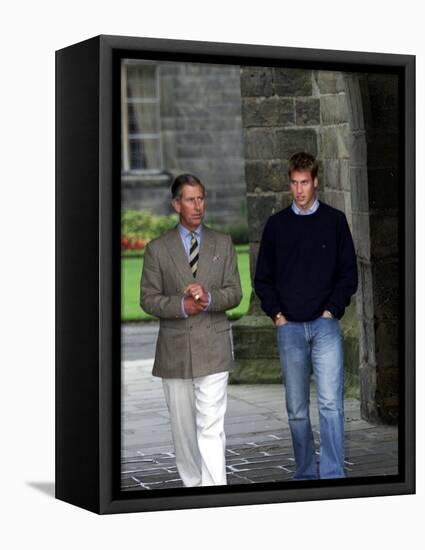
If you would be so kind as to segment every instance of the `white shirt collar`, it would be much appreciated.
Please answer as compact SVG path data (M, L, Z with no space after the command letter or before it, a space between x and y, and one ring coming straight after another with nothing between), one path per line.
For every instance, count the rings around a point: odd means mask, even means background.
M291 206L293 211L298 215L308 215L312 214L318 210L320 204L317 198L316 198L314 202L310 208L306 209L300 209L293 200Z

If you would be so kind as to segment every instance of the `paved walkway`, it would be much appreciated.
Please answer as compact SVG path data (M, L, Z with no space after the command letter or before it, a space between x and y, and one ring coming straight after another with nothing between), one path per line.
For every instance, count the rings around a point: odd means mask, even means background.
M131 490L183 487L176 469L167 408L163 397L161 380L151 375L155 342L158 328L156 324L127 324L123 330L123 355L122 468L122 489ZM283 398L283 387L279 385L228 385L228 406L225 421L225 428L227 440L226 460L228 484L236 484L291 480L294 464L290 435ZM349 398L345 403L346 457L345 465L347 477L353 477L397 474L397 427L370 424L360 418L359 401ZM318 443L318 419L314 390L312 396L311 418L316 441Z

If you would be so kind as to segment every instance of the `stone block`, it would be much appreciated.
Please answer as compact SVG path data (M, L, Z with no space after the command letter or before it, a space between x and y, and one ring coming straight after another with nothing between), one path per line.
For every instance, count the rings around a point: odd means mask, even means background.
M261 237L264 226L268 218L273 214L281 209L282 198L280 194L252 195L247 194L248 220L250 242L260 242Z
M280 204L282 209L288 207L292 202L293 198L291 193L289 192L284 192L281 197Z
M204 111L204 116L209 117L207 118L213 119L219 117L229 117L233 118L234 117L238 119L241 115L241 104L231 104L222 103L218 104L206 105L206 111Z
M358 327L358 323L355 300L352 300L350 304L346 309L345 313L340 323L342 333L344 340L344 371L345 375L344 392L345 398L359 398L359 350Z
M350 161L347 159L340 159L339 162L340 174L339 179L340 177L340 186L344 191L348 191L351 192L350 169Z
M273 95L273 88L272 69L268 67L257 67L241 66L241 77L240 81L241 85L241 95L243 98L248 97L269 97Z
M351 198L352 200L352 208L354 212L368 213L369 209L368 190L368 173L366 167L357 166L355 167L350 167Z
M293 154L300 151L308 152L314 156L317 156L317 134L315 129L288 129L286 130L276 130L276 154L280 159L287 160Z
M220 137L220 133L214 133L214 143L213 147L206 145L203 146L205 155L204 156L208 158L210 155L216 159L215 164L223 158L244 158L244 143L240 138L239 133L224 133Z
M320 136L320 142L321 158L323 159L344 159L342 158L350 159L350 134L348 125L341 125L336 127L321 127Z
M200 145L180 145L182 146L177 146L177 157L178 155L180 162L184 159L193 159L202 156L202 149Z
M317 98L301 98L295 100L296 116L296 124L299 126L312 126L320 124L320 100Z
M345 94L337 94L335 95L321 96L320 101L320 111L322 124L326 125L331 124L340 124L348 122L348 109Z
M339 72L331 71L316 71L315 74L315 79L321 94L333 94L345 91L344 77L343 73Z
M289 126L294 125L295 120L294 107L294 103L292 99L267 98L245 98L242 103L242 121L245 128L251 127L278 126Z
M267 129L246 129L244 132L245 158L251 160L260 159L272 159L276 157L276 139L273 130Z
M274 89L276 94L281 97L306 96L311 96L313 91L312 84L312 72L308 70L303 69L273 68L274 84Z
M160 109L161 117L174 117L176 113L175 112L175 85L174 78L164 76L160 78Z
M249 249L250 271L251 281L253 281L255 273L257 260L258 257L259 247L260 246L259 242L249 243ZM259 300L255 294L251 296L250 305L250 312L253 308L255 309L259 304Z
M287 163L279 161L246 161L245 166L245 171L247 190L250 193L256 192L256 190L267 191L278 191L276 192L288 191L289 183L287 173Z
M353 234L353 227L352 214L351 193L347 191L340 191L343 195L344 199L344 210L351 234Z
M232 329L235 361L235 367L230 376L230 383L255 383L259 384L272 383L281 383L281 373L279 357L276 340L276 331L274 326L270 319L263 314L256 316L249 315L244 317L232 325Z
M369 215L367 214L357 212L353 212L352 215L353 229L353 233L355 237L356 252L359 257L364 260L370 260L371 256L371 240L369 222Z
M207 108L200 104L195 104L183 102L175 103L175 116L182 117L197 117L208 118L210 114Z
M243 330L241 326L236 332L236 343L234 338L235 369L232 373L231 383L256 383L260 384L269 383L282 383L282 380L279 357L276 342L276 329L271 325L268 331L268 336L265 331L260 332L251 330L247 327ZM277 352L272 356L262 357L258 352L268 348L270 339L274 341L271 350Z
M350 336L344 336L344 394L345 398L354 398L358 399L360 395L359 382L359 343L358 339Z
M203 145L207 144L210 145L213 141L213 136L210 132L205 131L201 132L180 132L176 133L176 141L177 145L185 145L190 146L195 145Z
M349 178L349 171L350 165L348 159L324 159L319 162L319 183L322 188L328 188L350 192L351 188Z
M287 99L275 98L276 126L292 126L295 122L294 103L292 99Z
M362 167L369 163L368 155L368 151L366 141L366 136L364 131L356 131L350 133L349 137L349 141L350 159L352 165L362 166Z
M361 95L361 92L358 75L355 74L345 73L346 95L348 107L349 122L352 130L364 130L364 122L363 103Z
M220 113L217 115L202 119L191 119L189 128L187 129L192 130L196 129L201 130L206 130L220 132L224 132L228 131L233 132L239 132L241 141L242 139L242 125L240 113L233 115L235 116L229 117L224 116Z
M359 338L360 360L360 364L369 365L376 365L375 356L375 331L374 322L365 318L361 320L359 328Z
M373 365L365 364L361 364L359 371L360 392L361 402L361 418L370 422L376 422L379 418L376 400L376 369Z
M374 314L374 303L372 279L372 270L370 262L362 260L358 260L358 274L359 288L357 294L357 301L359 317L368 320L369 322L373 322Z
M335 190L326 190L325 188L324 194L325 202L337 209L345 212L345 199L343 191Z
M332 189L336 190L341 188L340 179L340 161L337 159L326 159L321 162L323 169L323 176L320 181L322 187L328 189Z

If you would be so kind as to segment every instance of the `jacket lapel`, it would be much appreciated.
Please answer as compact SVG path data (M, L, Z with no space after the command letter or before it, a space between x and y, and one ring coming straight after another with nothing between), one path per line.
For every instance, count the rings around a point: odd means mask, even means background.
M203 226L199 256L197 275L194 281L199 281L201 284L205 285L208 280L211 269L213 257L214 257L215 247L216 243L215 242L214 233L205 226Z
M166 242L168 252L174 263L184 282L184 285L186 285L193 280L193 276L191 270L188 259L186 255L179 231L177 227L170 232L169 237Z

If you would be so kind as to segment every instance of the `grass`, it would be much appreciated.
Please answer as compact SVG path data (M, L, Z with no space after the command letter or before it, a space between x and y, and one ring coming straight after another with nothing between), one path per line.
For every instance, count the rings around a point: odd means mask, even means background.
M130 254L124 254L121 261L121 273L122 321L144 321L153 320L154 318L146 313L141 309L139 304L140 288L140 280L143 264L143 253L138 252ZM251 282L249 268L249 254L248 245L239 245L236 247L238 258L238 266L241 279L243 294L243 298L239 306L227 312L230 319L235 320L246 314L248 310L251 291Z

